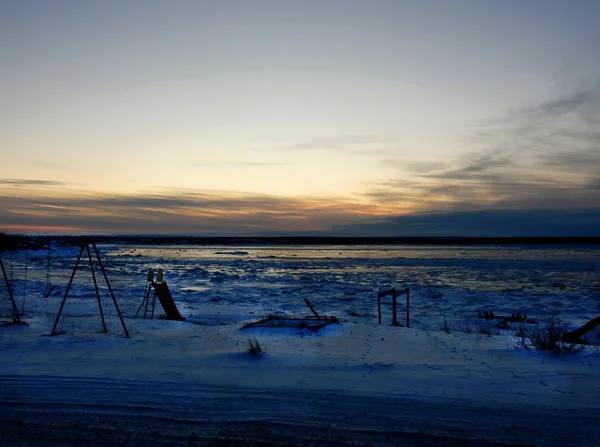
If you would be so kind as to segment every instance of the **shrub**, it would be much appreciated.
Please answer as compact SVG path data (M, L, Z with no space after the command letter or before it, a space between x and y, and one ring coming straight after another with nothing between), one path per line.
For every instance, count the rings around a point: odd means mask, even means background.
M260 356L264 354L263 350L258 341L257 341L255 337L254 340L250 339L248 341L249 344L248 351L251 355L256 356Z
M522 324L515 333L515 347L528 350L533 349L550 351L557 355L561 355L572 354L581 352L585 349L585 345L563 342L563 335L568 332L566 326L556 314L552 313L545 318L539 325L534 325Z
M479 334L487 335L490 336L495 335L499 335L500 331L498 327L493 324L492 321L482 321L478 322L478 330Z

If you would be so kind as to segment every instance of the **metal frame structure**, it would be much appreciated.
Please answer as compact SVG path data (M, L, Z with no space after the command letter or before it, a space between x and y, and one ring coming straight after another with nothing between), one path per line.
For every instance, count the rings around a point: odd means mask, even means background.
M96 246L94 242L84 240L81 244L80 250L67 287L63 298L50 335L56 335L56 329L61 315L76 272L84 250L86 248L95 290L102 322L102 334L107 332L102 305L91 253L90 246L91 245L93 249L99 266L104 278L116 310L124 330L125 337L129 339L129 334L124 321L116 300Z
M407 288L399 290L393 288L388 290L382 291L378 293L378 323L381 325L382 316L381 311L381 298L390 295L392 296L392 325L395 326L402 326L397 320L397 297L401 295L406 294L406 326L408 329L410 322L410 300L409 289Z
M8 279L3 261L0 255L0 264L1 270L3 275L10 300L12 305L12 309L13 315L12 314L13 323L18 324L23 323L20 317L18 310L12 291L10 283Z
M146 283L145 288L144 297L134 316L136 319L141 309L144 308L144 312L143 316L146 320L149 306L151 308L150 313L150 319L153 319L155 308L157 295L156 290L153 286L155 285L154 278L154 269L149 269ZM159 274L162 281L162 269L159 269Z

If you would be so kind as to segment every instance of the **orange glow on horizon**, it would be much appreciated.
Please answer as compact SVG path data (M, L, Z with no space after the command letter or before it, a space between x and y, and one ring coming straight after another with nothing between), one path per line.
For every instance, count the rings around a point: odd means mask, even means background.
M32 225L12 225L0 224L0 230L9 232L10 233L36 233L40 234L51 233L82 233L86 232L83 228L67 226L54 226Z

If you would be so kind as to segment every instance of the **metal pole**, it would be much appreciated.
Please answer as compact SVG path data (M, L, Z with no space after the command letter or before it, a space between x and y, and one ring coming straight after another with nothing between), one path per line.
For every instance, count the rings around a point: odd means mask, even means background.
M125 333L125 337L129 339L129 334L125 324L121 313L116 300L106 273L101 260L96 246L94 242L92 242L92 246L94 250L101 269L103 274L114 304L121 322Z
M89 247L89 243L85 243L86 248L89 260L90 267L97 299L99 307L100 314L102 322L102 333L106 333L107 331L102 307L101 300L94 269L91 254Z
M153 284L153 290L152 307L150 320L151 319L152 321L155 310L155 306L157 295L156 289ZM149 293L150 295L150 290Z
M22 307L21 312L24 316L25 314L25 303L27 287L27 281L28 261L28 252L26 249L25 254L25 263L24 284L23 288Z
M381 297L382 296L378 295L378 324L381 325Z
M392 296L393 298L393 320L392 324L393 326L397 326L397 296L395 290Z
M66 299L74 278L79 263L82 255L85 243L82 243L76 262L74 267L66 290L54 324L52 330L50 334L51 336L55 335L55 331L60 317L65 303Z
M11 301L13 312L13 322L17 323L21 323L21 322L18 311L12 292L7 276L3 262L1 256L0 258L0 264L3 276L4 276L5 281L9 296L10 301Z
M409 290L407 287L406 292L407 300L406 319L406 325L408 329L409 327L409 313L410 303Z
M150 288L149 289L148 281L145 286L144 297L133 318L135 319L139 313L141 309L145 305L147 301L149 296L149 292Z

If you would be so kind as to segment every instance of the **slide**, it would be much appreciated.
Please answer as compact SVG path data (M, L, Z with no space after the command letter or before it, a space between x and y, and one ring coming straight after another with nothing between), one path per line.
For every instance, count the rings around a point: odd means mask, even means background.
M588 343L580 338L600 325L600 317L596 317L588 322L578 329L567 333L563 335L563 341L570 343L583 343L581 342Z
M186 319L181 315L176 306L172 297L171 293L169 289L166 281L160 283L153 283L154 288L166 315L168 319L182 321L186 321Z

